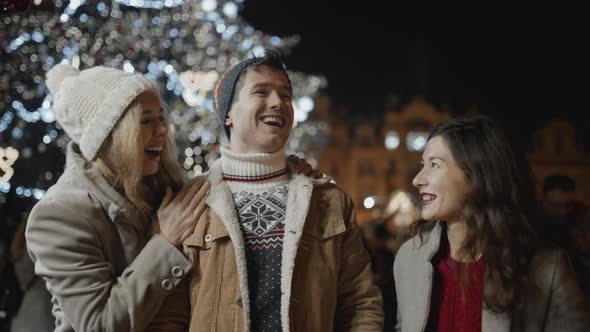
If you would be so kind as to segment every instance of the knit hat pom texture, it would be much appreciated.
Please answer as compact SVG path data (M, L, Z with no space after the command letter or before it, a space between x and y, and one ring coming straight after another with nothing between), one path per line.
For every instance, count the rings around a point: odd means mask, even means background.
M140 75L134 75L118 69L100 66L90 68L81 71L70 65L60 64L55 66L47 73L46 84L53 96L53 107L57 121L73 141L78 144L84 158L90 161L94 160L99 150L127 109L142 92L150 91L159 97L159 91L153 82Z

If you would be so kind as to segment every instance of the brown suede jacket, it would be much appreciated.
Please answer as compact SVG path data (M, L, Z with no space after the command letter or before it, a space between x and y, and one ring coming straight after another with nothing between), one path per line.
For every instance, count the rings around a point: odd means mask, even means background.
M288 183L289 190L283 244L281 279L281 318L283 331L382 331L384 317L380 292L374 283L368 255L363 245L359 228L356 223L354 207L349 197L336 186L325 179L317 180L295 174ZM232 195L226 183L222 180L221 167L219 160L212 168L208 175L211 187L207 200L208 209L196 226L194 233L184 243L184 253L194 265L190 277L191 331L249 331L249 300L245 249ZM183 296L175 297L179 306Z

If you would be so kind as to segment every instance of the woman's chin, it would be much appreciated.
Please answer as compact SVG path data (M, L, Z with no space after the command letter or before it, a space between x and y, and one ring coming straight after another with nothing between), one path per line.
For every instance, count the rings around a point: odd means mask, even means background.
M160 157L154 158L146 157L148 158L144 158L143 165L143 170L142 175L145 176L150 176L155 175L158 171L160 167Z
M160 167L151 167L153 168L144 169L143 173L141 174L145 177L152 176L154 175L158 172L159 168Z

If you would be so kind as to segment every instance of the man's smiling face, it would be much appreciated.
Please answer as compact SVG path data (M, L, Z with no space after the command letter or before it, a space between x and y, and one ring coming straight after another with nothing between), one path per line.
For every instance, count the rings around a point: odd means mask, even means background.
M278 151L286 144L292 129L294 113L292 103L292 94L290 82L285 72L265 65L249 68L242 73L244 76L238 84L234 101L228 114L226 121L231 133L230 144L232 151L240 153L272 153Z

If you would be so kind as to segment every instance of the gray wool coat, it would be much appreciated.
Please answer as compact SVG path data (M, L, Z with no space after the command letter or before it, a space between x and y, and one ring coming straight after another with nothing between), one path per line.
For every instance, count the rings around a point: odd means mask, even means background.
M144 331L157 314L165 298L177 287L192 268L191 264L179 250L160 235L150 236L146 220L141 220L127 205L126 200L112 188L96 169L89 166L79 153L74 144L69 144L65 172L33 209L29 217L25 234L29 253L35 265L35 273L43 278L52 298L52 311L55 318L55 331ZM166 330L176 330L172 326Z
M535 331L586 331L590 331L590 303L581 291L567 257L562 250L555 249L542 249L535 254L530 269L533 281L526 295L524 310L517 315L497 314L482 308L482 332ZM404 243L398 252L394 265L394 270L398 307L396 331L409 332L418 332L425 331L431 309L430 305L434 271L431 260L439 250L442 228L439 222L431 231L423 235L424 243L420 244L420 240L417 236Z

